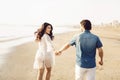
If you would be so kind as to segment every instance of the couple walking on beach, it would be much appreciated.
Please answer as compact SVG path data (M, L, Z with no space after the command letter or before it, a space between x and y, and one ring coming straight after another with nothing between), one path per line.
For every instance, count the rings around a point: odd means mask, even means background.
M52 31L53 29L52 25L48 23L43 23L41 27L35 32L36 38L36 40L34 41L38 42L39 46L39 47L36 54L34 64L34 69L37 69L38 71L37 80L42 80L45 68L46 68L47 71L46 76L46 80L50 80L52 67L54 63L55 59L53 58L55 57L54 54L59 55L61 55L63 51L64 51L70 47L71 46L75 46L76 50L76 57L75 74L75 80L83 80L84 75L86 75L86 80L95 80L96 61L95 57L96 55L96 50L98 50L98 54L100 58L99 63L101 65L103 65L103 53L102 46L103 46L101 41L100 41L99 37L91 33L90 30L92 29L92 25L90 21L88 20L83 20L80 22L82 33L79 34L73 37L70 42L69 42L63 46L60 50L56 51L55 50L53 46L52 41L54 38Z

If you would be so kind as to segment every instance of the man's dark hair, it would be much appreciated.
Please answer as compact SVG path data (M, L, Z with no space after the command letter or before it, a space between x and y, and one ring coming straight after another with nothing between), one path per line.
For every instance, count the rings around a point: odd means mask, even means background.
M91 28L91 22L90 21L86 19L87 20L83 20L79 23L86 29L84 30L91 30L92 26Z

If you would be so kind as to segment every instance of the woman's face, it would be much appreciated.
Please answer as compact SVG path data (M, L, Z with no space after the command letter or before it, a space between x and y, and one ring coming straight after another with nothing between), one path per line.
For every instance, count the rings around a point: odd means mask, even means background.
M51 26L49 24L46 29L46 33L49 34L50 34L51 28Z

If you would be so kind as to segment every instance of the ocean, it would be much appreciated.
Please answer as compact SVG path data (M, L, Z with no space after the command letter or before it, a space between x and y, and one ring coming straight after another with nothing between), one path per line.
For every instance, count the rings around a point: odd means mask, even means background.
M14 47L25 43L30 42L35 40L34 32L40 27L37 26L19 25L0 25L0 51L1 49L0 54L0 66L1 68L2 64L4 64L7 57L7 55L11 50L12 52L12 47ZM67 26L56 27L58 26L54 27L53 32L55 34L59 34L68 32L73 31L74 31L77 29Z
M40 27L34 26L30 26L26 25L28 26L18 25L0 25L0 48L8 48L16 46L27 42L30 41L34 40L34 32ZM68 26L64 27L66 26L63 26L59 27L54 27L53 32L54 34L58 34L72 31L73 31L77 30L73 28Z

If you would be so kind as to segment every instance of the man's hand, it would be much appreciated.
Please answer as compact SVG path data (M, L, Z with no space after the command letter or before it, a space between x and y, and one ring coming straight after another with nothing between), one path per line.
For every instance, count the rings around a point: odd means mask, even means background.
M99 61L99 64L102 65L103 65L103 61Z
M61 51L56 51L55 54L58 55L56 56L61 55Z

